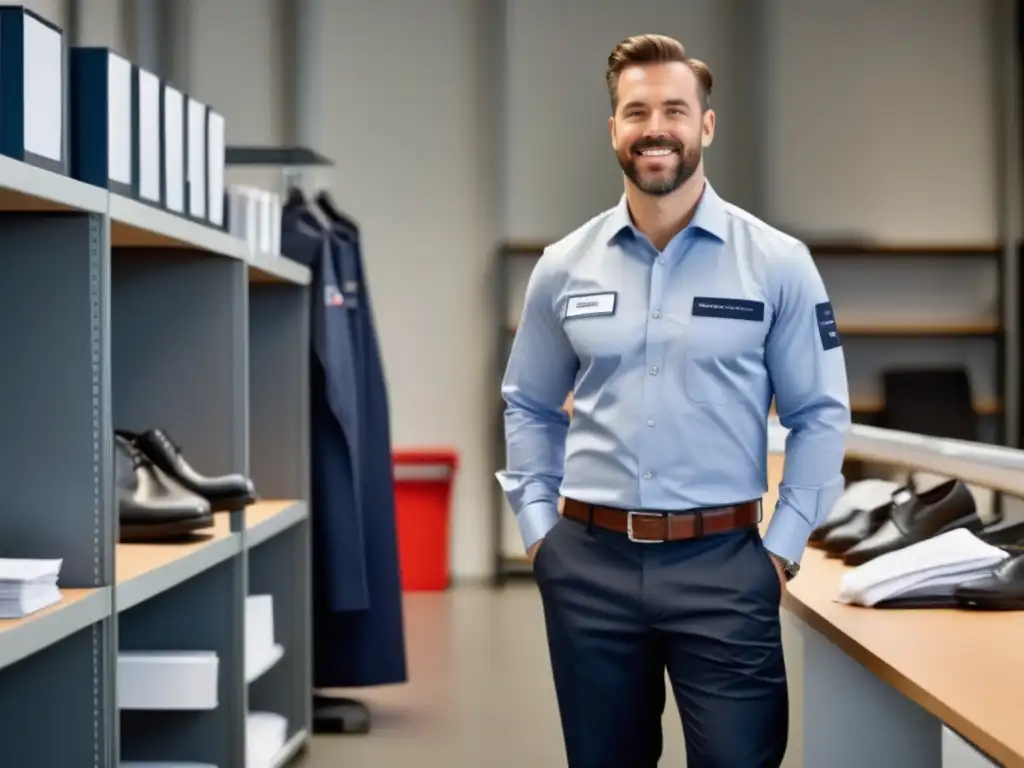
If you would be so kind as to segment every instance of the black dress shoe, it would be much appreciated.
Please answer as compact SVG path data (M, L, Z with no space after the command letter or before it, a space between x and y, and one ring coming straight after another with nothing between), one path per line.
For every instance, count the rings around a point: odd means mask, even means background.
M895 483L879 479L868 479L851 484L836 503L826 520L812 530L808 542L809 546L827 550L824 541L832 531L849 523L857 516L864 511L875 508L889 501L900 489Z
M857 544L872 536L890 517L893 503L891 502L869 510L857 510L850 520L843 525L837 527L830 531L821 543L820 548L824 550L831 556L840 556Z
M208 501L182 487L162 472L130 442L119 436L115 436L114 446L115 464L115 479L119 520L119 538L121 542L165 540L210 527L214 522Z
M1024 521L1016 521L1008 522L1003 519L989 524L977 534L979 539L991 545L1011 551L1024 548Z
M162 429L152 429L137 435L123 430L117 433L129 440L160 469L187 489L207 500L213 511L229 511L245 508L257 499L252 481L240 474L232 474L208 477L197 472L185 459L180 449Z
M1017 555L1002 562L992 574L967 581L956 588L954 596L960 608L987 610L1024 610L1024 555Z
M874 534L845 552L843 556L844 564L855 566L860 565L889 552L895 551L948 531L963 527L974 532L980 531L983 525L977 514L974 497L967 486L959 480L949 480L919 494L911 496L908 500L893 507L889 518Z

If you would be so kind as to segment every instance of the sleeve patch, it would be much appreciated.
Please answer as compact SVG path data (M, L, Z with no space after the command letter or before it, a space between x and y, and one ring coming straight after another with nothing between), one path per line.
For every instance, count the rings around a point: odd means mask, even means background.
M830 302L822 302L815 306L816 321L822 346L825 351L841 346L841 340L835 319L833 310Z

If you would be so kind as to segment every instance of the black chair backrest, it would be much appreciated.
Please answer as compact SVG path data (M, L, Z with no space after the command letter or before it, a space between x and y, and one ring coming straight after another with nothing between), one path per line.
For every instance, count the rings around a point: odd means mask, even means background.
M878 425L882 427L932 436L973 441L978 440L978 418L974 409L969 374L964 367L957 368L889 370L881 372L885 401Z

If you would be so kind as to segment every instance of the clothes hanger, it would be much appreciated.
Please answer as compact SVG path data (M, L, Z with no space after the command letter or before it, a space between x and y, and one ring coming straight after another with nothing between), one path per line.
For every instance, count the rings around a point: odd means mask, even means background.
M336 223L339 223L349 228L354 230L358 228L352 219L340 212L334 204L329 194L326 190L321 189L317 194L315 198L316 205L320 208L329 219Z
M293 186L289 188L285 204L285 209L290 209L305 206L307 203L305 196L300 188Z

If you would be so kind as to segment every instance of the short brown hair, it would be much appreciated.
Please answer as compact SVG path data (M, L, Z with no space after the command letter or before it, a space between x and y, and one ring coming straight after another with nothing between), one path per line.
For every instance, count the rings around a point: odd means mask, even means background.
M617 108L618 100L617 88L621 73L628 67L647 64L677 62L686 64L696 75L699 86L702 110L710 108L710 100L713 83L711 71L705 62L687 55L684 45L676 39L663 35L648 34L629 37L618 44L609 55L606 78L613 114Z

